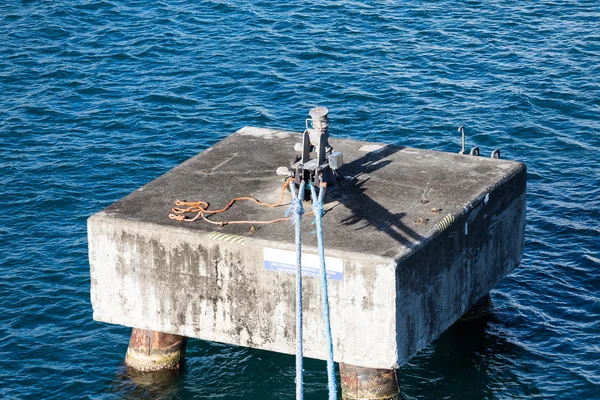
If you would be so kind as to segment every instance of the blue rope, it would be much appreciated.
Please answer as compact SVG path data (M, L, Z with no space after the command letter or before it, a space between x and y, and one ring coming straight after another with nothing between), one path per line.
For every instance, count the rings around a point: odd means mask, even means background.
M296 194L294 181L289 183L292 196L292 203L288 213L292 213L291 221L295 224L296 256L296 400L303 400L303 332L302 309L302 296L301 245L301 229L302 217L304 210L302 202L304 196L305 182L302 180L297 194Z
M322 217L324 213L323 202L325 192L324 188L320 188L318 199L313 183L309 184L313 201L313 208L315 219L320 260L321 280L322 309L328 354L327 362L328 382L329 400L337 400L337 389L335 375L333 353L333 347L331 329L327 282L327 276L325 260L323 237L323 230Z

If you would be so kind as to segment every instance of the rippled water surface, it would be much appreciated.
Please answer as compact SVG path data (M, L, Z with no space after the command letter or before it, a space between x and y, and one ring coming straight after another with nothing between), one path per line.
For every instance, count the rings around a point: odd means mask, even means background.
M528 163L528 216L525 253L521 266L492 292L495 307L493 319L467 328L453 327L399 370L402 389L408 399L600 398L600 4L596 1L562 2L382 2L285 2L217 1L3 1L0 7L0 398L222 398L267 399L294 398L294 357L192 340L184 373L157 377L128 374L122 365L130 329L92 321L85 218L247 124L301 131L308 108L320 104L332 110L332 135L455 152L459 149L458 125L466 125L469 147L478 144L486 155L499 146L504 157ZM325 362L307 360L307 399L324 398L326 391Z

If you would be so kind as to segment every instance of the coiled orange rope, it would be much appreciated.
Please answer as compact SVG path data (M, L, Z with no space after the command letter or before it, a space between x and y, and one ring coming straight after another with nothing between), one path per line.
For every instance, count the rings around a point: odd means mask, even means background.
M177 200L176 201L169 218L177 221L192 222L201 219L212 224L222 226L233 224L270 224L278 222L287 221L292 217L284 217L267 221L248 221L244 220L236 221L213 221L207 218L207 216L225 212L230 208L238 201L251 201L260 206L275 208L281 206L284 200L286 188L293 179L288 177L281 190L281 197L278 203L264 203L252 197L240 197L232 199L226 206L218 210L209 210L209 203L202 201L192 202ZM188 217L187 214L192 214L196 213L195 217ZM312 214L312 212L305 214L307 215Z

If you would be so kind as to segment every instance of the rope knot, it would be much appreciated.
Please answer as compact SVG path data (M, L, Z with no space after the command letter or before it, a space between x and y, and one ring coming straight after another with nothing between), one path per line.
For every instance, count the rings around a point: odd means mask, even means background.
M286 211L286 216L290 216L290 220L293 224L297 224L301 219L302 216L305 212L303 205L302 199L299 197L297 197L292 200L290 208Z
M321 218L324 214L324 207L322 202L320 201L317 201L313 202L313 208L314 214L320 216Z
M286 216L290 217L290 221L295 225L301 222L302 216L305 212L303 205L304 190L305 184L304 182L301 182L297 192L293 181L290 181L290 191L292 195L292 200L289 208L286 212Z
M311 192L312 200L312 205L315 216L322 217L324 214L324 197L326 186L326 184L321 183L321 187L317 195L315 186L310 182L309 187Z

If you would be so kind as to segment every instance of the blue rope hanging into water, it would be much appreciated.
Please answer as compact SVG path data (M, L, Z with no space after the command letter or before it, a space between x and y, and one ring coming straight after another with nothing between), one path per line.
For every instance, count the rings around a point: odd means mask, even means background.
M304 197L305 184L303 180L297 192L293 180L290 184L290 189L292 196L292 203L288 212L291 216L291 220L295 225L296 253L296 400L303 400L303 333L302 310L302 266L301 251L302 247L301 234L301 226L304 210L302 202ZM323 203L326 186L322 186L317 197L315 186L309 183L313 202L313 211L315 218L314 222L316 226L320 263L322 310L327 347L327 367L329 400L337 400L337 389L335 375L333 351L327 283L327 276L324 250L322 217L324 213Z
M321 281L322 312L324 323L328 356L327 363L329 400L337 400L337 388L336 384L333 354L333 347L331 329L328 295L327 278L324 249L322 217L324 213L323 203L326 186L322 185L317 198L315 186L311 182L309 185L313 202L314 222L316 226L318 247L320 259Z
M305 182L302 181L296 194L295 185L292 180L290 183L290 189L292 196L292 203L288 213L291 213L291 222L295 224L296 256L296 400L303 400L303 332L302 309L302 292L301 249L302 245L301 238L302 215L304 214L303 201L305 186Z

